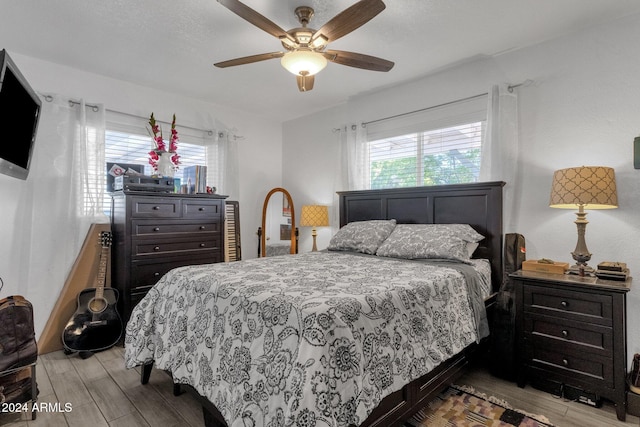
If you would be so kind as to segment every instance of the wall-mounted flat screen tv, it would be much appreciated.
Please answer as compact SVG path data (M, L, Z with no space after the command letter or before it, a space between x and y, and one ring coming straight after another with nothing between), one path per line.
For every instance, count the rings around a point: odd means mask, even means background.
M12 176L21 179L27 179L41 110L41 102L38 96L28 83L4 48L0 53L0 127L1 131L0 152L0 173Z

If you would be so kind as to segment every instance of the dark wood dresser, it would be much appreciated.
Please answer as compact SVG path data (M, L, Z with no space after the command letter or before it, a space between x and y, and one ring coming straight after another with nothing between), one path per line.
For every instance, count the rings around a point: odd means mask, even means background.
M111 222L113 235L112 258L112 286L118 289L120 294L118 307L124 323L127 322L134 306L145 296L148 291L165 273L174 268L187 265L222 262L224 258L224 237L223 228L226 196L203 194L192 195L163 193L122 191L113 193Z
M528 381L569 398L597 402L600 397L615 402L618 419L624 421L626 412L626 295L631 285L631 277L624 281L602 280L592 277L519 271L509 275L514 279L516 291L516 324L519 368L518 385L523 388Z

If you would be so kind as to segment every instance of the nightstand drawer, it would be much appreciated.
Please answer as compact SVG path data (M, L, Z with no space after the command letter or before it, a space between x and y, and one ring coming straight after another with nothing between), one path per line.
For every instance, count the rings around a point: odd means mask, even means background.
M584 353L562 352L540 346L532 346L529 350L531 353L531 366L538 367L562 375L574 381L579 381L589 383L597 381L606 387L614 387L613 363L611 358L603 357L591 354Z
M583 351L600 353L604 356L611 356L613 349L613 332L612 328L599 325L591 324L553 317L536 315L531 314L524 319L524 332L532 337L532 339L543 339L552 340L544 344L552 348L571 345L580 347L574 347Z
M612 309L613 304L611 295L599 293L579 292L574 292L562 289L550 287L543 287L532 285L528 285L523 288L524 310L529 312L575 320L583 322L594 323L612 327L613 319Z

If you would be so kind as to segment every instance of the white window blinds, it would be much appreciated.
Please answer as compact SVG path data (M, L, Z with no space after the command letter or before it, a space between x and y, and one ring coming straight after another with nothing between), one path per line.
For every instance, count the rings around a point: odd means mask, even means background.
M153 141L146 127L147 123L141 118L115 112L107 112L107 117L105 143L105 160L107 173L114 163L126 169L131 168L137 171L141 171L146 175L150 175L154 172L149 162L149 153L153 148ZM173 176L182 180L184 168L193 165L207 165L207 132L182 128L177 125L179 139L177 152L180 156L180 165ZM160 126L166 139L170 136L170 123L161 122ZM105 212L108 213L110 204L109 199L111 195L105 194ZM106 189L110 192L114 190L111 188Z
M367 149L369 161L369 188L389 188L474 182L478 180L481 148L486 120L487 99L485 95L424 110L418 112L366 124Z

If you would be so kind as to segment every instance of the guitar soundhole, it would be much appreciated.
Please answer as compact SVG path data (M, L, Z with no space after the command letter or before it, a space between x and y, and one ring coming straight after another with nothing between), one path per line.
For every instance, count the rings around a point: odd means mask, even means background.
M93 313L100 313L104 311L108 306L108 303L106 299L102 298L94 298L89 302L88 307Z

